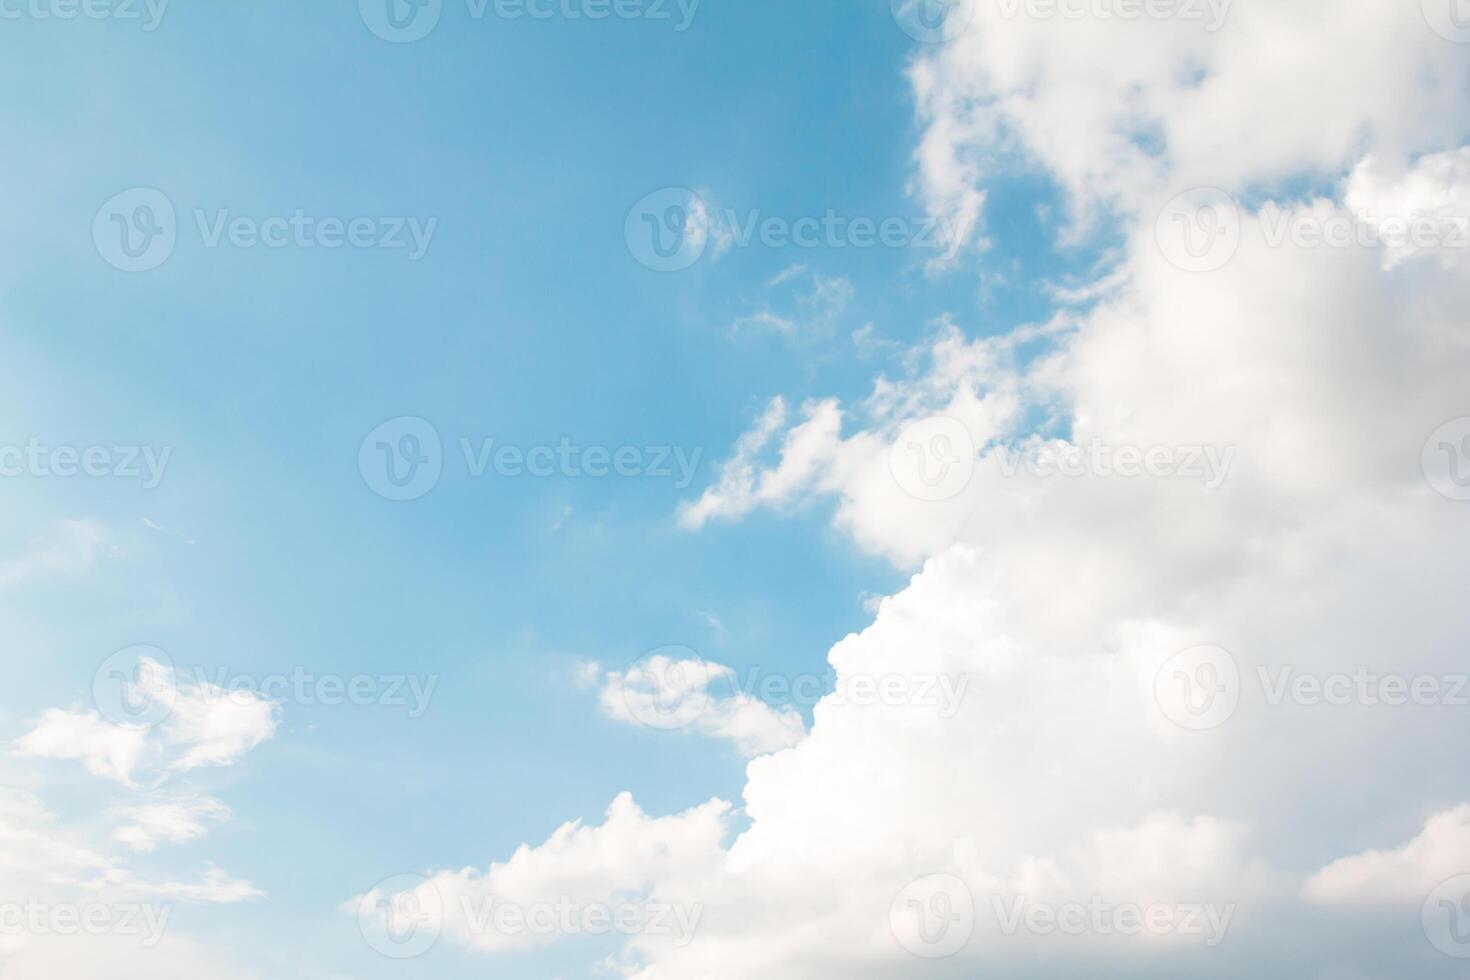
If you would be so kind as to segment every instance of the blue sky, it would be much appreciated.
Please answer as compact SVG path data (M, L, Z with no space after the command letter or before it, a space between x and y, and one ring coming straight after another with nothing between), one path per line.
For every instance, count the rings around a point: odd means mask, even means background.
M1437 897L1470 898L1470 821L1447 703L1396 711L1360 692L1335 711L1255 681L1277 669L1326 678L1360 670L1453 684L1463 657L1464 524L1470 417L1463 395L1465 250L1272 239L1264 211L1279 204L1296 227L1470 212L1470 37L1440 6L1333 0L1235 10L1232 0L1166 2L1159 18L1121 18L1113 1L956 0L945 45L915 40L901 2L699 1L615 0L658 17L571 18L600 0L562 0L547 18L474 15L475 0L428 0L420 39L398 43L379 16L409 0L207 2L96 0L67 20L68 0L0 0L0 337L0 746L0 980L69 977L47 944L7 946L7 892L150 896L173 910L154 973L287 978L634 977L1035 976L1258 975L1334 980L1445 976L1468 946L1433 931ZM698 903L708 922L688 948L588 936L510 952L452 929L421 958L384 957L359 931L354 902L404 874L384 895L568 894ZM1239 912L1228 944L1043 947L977 937L951 960L917 948L899 913L1021 890L1040 900L1207 900ZM1075 453L1097 446L1162 453L1168 473L1006 471L1010 452ZM1223 680L1233 716L1183 717L1165 681ZM352 705L277 685L294 677L374 686ZM699 256L685 269L658 271L647 219ZM813 227L833 215L846 229L809 246L743 231ZM855 703L853 683L898 680L899 702ZM897 224L900 242L854 248L860 222ZM669 691L701 713L660 730ZM1228 462L1204 488L1186 470L1195 458ZM126 698L171 708L144 729ZM791 681L816 679L827 699L788 694ZM935 715L913 681L954 697Z
M152 490L131 479L7 479L0 552L23 555L40 528L83 518L108 527L109 552L86 577L41 577L3 595L15 680L0 693L6 728L86 693L95 666L115 649L152 643L182 664L252 676L293 671L437 676L431 710L412 720L404 708L287 706L279 731L242 769L200 776L236 813L207 843L171 855L181 873L204 856L268 893L269 904L187 910L188 926L249 950L268 931L321 967L368 975L381 966L335 906L389 873L488 861L576 816L595 818L625 788L653 813L740 794L744 760L718 743L660 739L599 717L590 694L559 685L580 657L618 664L674 643L738 667L823 672L826 647L867 620L863 595L890 591L904 578L811 519L775 517L688 534L673 519L769 397L862 396L890 347L860 353L850 335L870 322L878 338L905 346L940 312L981 309L1000 326L1036 300L1025 293L985 300L969 277L927 277L913 249L740 248L681 274L655 274L632 259L622 237L628 208L660 186L697 186L727 207L779 215L922 216L906 193L915 123L901 78L912 44L880 4L704 3L685 33L668 23L472 20L454 4L428 39L398 46L372 36L348 1L322 4L173 5L156 32L120 21L7 22L0 76L19 99L7 100L3 277L3 439L8 443L172 447L165 478ZM428 252L416 263L399 252L205 248L191 212L289 216L298 207L316 216L413 216L438 221ZM703 453L693 487L658 478L469 478L458 439L552 446L564 437L584 446L676 446ZM357 448L370 429L397 415L431 419L446 443L446 476L426 499L396 504L374 496L357 470ZM161 268L129 275L102 261L90 236L95 212L113 195L135 186L161 189L179 210L179 244ZM852 302L821 336L796 340L730 325L769 306L799 316L799 285L768 287L771 278L796 265L852 284ZM445 952L421 975L470 976L476 966ZM59 791L79 802L95 791L80 774ZM509 960L504 975L541 976L540 962Z

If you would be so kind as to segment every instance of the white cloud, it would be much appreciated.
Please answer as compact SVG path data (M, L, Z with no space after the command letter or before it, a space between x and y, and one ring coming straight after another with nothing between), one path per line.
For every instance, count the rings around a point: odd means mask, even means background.
M146 770L155 778L202 767L230 765L274 733L280 719L280 705L250 691L228 690L201 679L180 678L172 668L146 657L141 660L137 682L150 702L169 706L167 714L159 724L151 726L118 723L103 717L95 708L47 709L29 732L13 743L12 750L21 757L80 761L89 772L132 787L138 770Z
M1372 850L1338 860L1314 875L1304 886L1303 895L1309 901L1325 905L1409 906L1417 909L1436 886L1450 878L1470 873L1470 804L1431 816L1420 835L1397 848L1389 850Z
M206 820L228 820L231 814L229 808L217 800L207 797L178 799L114 808L111 815L128 822L114 831L113 838L139 853L149 853L155 850L161 842L179 843L202 839L207 833Z
M740 690L733 669L696 658L675 659L664 655L654 655L625 671L606 671L599 695L599 703L606 716L627 724L670 730L682 729L731 741L742 755L753 758L797 745L805 735L805 725L800 715L791 707L776 708Z
M686 530L764 509L830 503L833 523L861 547L917 574L862 631L835 644L827 656L839 679L896 669L975 679L953 717L826 699L799 745L749 763L743 800L750 824L727 848L707 834L692 857L696 881L651 857L648 881L705 903L699 934L683 947L632 938L623 970L638 978L911 977L919 965L889 932L890 902L921 874L953 874L980 901L997 894L1238 906L1231 941L1215 949L1143 936L1072 943L979 930L941 975L1021 975L1043 946L1048 974L1364 977L1365 939L1320 913L1378 890L1407 903L1468 861L1464 811L1436 817L1420 838L1397 851L1351 857L1313 876L1299 864L1303 841L1332 854L1361 848L1357 816L1417 813L1463 789L1465 767L1443 752L1451 714L1360 705L1328 710L1269 704L1258 689L1260 669L1363 670L1437 676L1462 672L1470 532L1459 504L1435 496L1420 469L1424 440L1447 420L1470 415L1467 263L1388 261L1378 247L1327 248L1272 241L1262 201L1314 221L1461 198L1470 60L1426 25L1419 4L1304 0L1239 7L1217 34L1187 22L1010 18L981 3L971 32L916 59L911 74L924 130L916 186L935 212L974 228L994 176L1023 168L1052 177L1071 212L1066 247L1106 225L1120 240L1115 262L1069 294L1081 307L1008 332L944 320L865 401L809 400L795 417L778 397L735 447L716 484L678 513ZM1038 444L1233 449L1238 464L1217 489L1180 478L1006 474L1002 451ZM1161 205L1190 186L1217 186L1244 201L1234 259L1207 273L1173 266L1154 235ZM1234 656L1242 688L1235 716L1204 732L1181 728L1155 683L1176 652L1209 643ZM972 446L948 446L975 468L952 496L935 502L908 491L892 447L913 422L949 417ZM1368 767L1374 778L1352 780L1352 816L1343 816L1341 776ZM1308 201L1279 191L1289 184L1321 189ZM703 687L670 684L665 705Z

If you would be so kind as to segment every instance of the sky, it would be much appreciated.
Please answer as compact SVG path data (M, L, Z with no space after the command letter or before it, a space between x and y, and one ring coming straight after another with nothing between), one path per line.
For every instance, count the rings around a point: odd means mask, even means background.
M0 979L210 975L224 980L377 978L1130 977L1449 978L1470 958L1470 791L1463 756L1470 488L1470 11L1458 0L871 0L793 4L753 0L257 0L0 0L0 135L0 577Z

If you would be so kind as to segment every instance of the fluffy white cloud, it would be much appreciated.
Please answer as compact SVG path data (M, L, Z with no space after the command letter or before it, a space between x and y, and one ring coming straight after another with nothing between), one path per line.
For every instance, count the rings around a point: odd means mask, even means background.
M628 793L614 799L601 826L589 827L577 821L563 825L538 847L523 846L506 862L493 864L484 872L473 869L440 872L423 880L412 892L386 894L376 890L345 903L342 911L356 915L364 908L385 908L389 916L406 907L433 920L426 925L452 940L488 952L542 945L582 928L581 911L596 906L614 913L635 909L648 918L657 910L667 910L671 942L676 929L692 929L699 916L699 882L717 873L723 854L719 845L727 835L729 804L716 799L678 815L652 819L637 807ZM570 919L561 917L560 909L572 910ZM547 913L543 925L537 910Z
M1470 804L1430 817L1420 835L1399 847L1388 850L1371 850L1338 860L1316 874L1307 882L1303 893L1308 900L1326 905L1409 906L1416 909L1439 884L1453 877L1470 874Z
M744 757L754 757L796 746L805 735L805 725L799 713L789 706L774 707L740 690L732 668L693 657L677 658L656 653L625 671L605 671L598 701L606 716L625 723L665 730L688 730L731 741Z
M638 978L911 977L922 964L893 927L895 901L936 873L955 883L974 913L960 945L934 976L1034 976L1041 955L1048 975L1372 978L1358 934L1319 916L1323 908L1381 886L1408 901L1466 865L1463 813L1442 817L1402 851L1322 865L1370 846L1365 825L1462 797L1465 767L1443 748L1459 727L1453 708L1272 701L1268 679L1283 668L1316 677L1359 670L1420 678L1462 674L1470 533L1462 503L1442 499L1425 480L1425 440L1448 420L1470 416L1469 270L1464 261L1416 261L1372 243L1308 244L1274 235L1279 217L1320 225L1372 211L1459 201L1470 58L1428 28L1418 3L1297 1L1238 6L1217 33L1187 21L1003 17L1002 6L980 3L970 32L914 62L912 76L924 130L917 183L933 209L964 224L978 219L992 177L1024 165L1053 177L1073 217L1063 246L1081 243L1111 215L1118 251L1096 281L1067 292L1052 319L996 333L946 321L860 404L813 399L795 416L778 397L736 446L717 483L678 514L687 530L761 509L830 506L834 524L862 547L918 574L827 654L839 680L899 669L974 680L953 716L829 698L816 707L812 732L793 749L752 760L743 794L748 825L728 847L716 833L699 834L676 871L656 851L639 883L703 904L700 928L687 945L633 936L622 968ZM1002 928L993 901L1211 906L1232 931L1217 947L1187 933L1066 936ZM1239 199L1228 261L1190 272L1156 223L1167 201L1190 186L1217 186ZM1028 450L1086 459L1075 472L1037 472L1014 461ZM1222 652L1230 670L1178 670L1176 656L1203 645ZM1204 726L1186 716L1200 691L1231 706ZM945 923L964 922L955 895L917 905Z
M147 657L141 659L136 679L121 682L134 685L138 696L166 708L166 715L158 725L123 724L103 717L96 709L47 709L31 730L13 743L13 751L22 757L79 760L90 773L133 786L135 773L142 768L158 778L202 767L229 765L273 735L281 717L279 705L253 692L225 689L204 680L181 679L175 670Z
M128 822L114 830L114 839L140 853L149 853L155 850L161 842L179 843L202 839L207 833L206 820L227 820L230 816L230 809L217 800L207 797L196 797L113 808L112 815Z

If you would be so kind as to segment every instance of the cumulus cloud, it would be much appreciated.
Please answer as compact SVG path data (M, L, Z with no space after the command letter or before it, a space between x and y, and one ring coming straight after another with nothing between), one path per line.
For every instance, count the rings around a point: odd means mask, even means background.
M1417 908L1439 884L1453 877L1470 873L1470 804L1430 816L1421 834L1410 841L1390 850L1371 850L1338 860L1315 874L1305 885L1303 894L1310 901L1326 905L1384 906L1408 906Z
M1240 7L1215 33L1187 21L1010 17L983 3L966 35L917 57L910 72L924 134L917 155L917 192L975 237L991 179L1021 166L1050 176L1069 210L1064 249L1106 229L1117 238L1116 261L1051 318L1003 331L946 318L861 400L773 398L704 493L678 512L686 531L762 509L824 513L860 547L916 574L862 629L827 652L838 679L896 669L975 680L952 717L825 698L799 745L749 762L743 794L747 826L728 844L711 828L691 838L637 813L646 878L619 863L619 878L703 904L699 932L683 946L632 936L621 969L636 978L912 977L921 964L893 924L905 897L937 875L954 890L913 903L948 924L974 919L936 976L1033 976L1041 954L1047 975L1367 977L1358 933L1305 916L1380 890L1406 903L1465 866L1465 813L1437 816L1419 839L1392 853L1367 852L1364 826L1462 797L1465 766L1443 752L1451 714L1362 703L1330 708L1267 699L1262 673L1358 671L1439 677L1462 671L1470 525L1425 479L1425 440L1448 420L1470 416L1466 262L1412 260L1354 240L1339 248L1275 236L1276 220L1361 221L1363 211L1459 200L1470 61L1426 25L1420 4L1305 0ZM1233 931L1217 948L1186 932L1064 936L996 928L991 899L1214 908ZM1227 257L1205 270L1166 238L1165 204L1188 187L1215 187L1235 198ZM1209 695L1230 694L1230 710L1200 725L1167 688L1182 676ZM1047 450L1086 461L1071 473L1015 467L1015 454ZM1209 671L1178 670L1179 655L1208 646L1224 655ZM645 691L655 707L705 687L654 681ZM1236 462L1214 485L1192 472L1213 451ZM688 860L675 870L649 839L663 834ZM1132 456L1175 463L1167 473L1121 463Z
M135 679L123 683L132 685L132 694L150 704L166 706L167 714L158 725L128 724L106 719L95 708L49 709L42 714L32 729L13 743L12 750L21 757L80 761L89 773L132 786L138 770L148 770L152 779L207 766L230 766L244 754L273 735L280 719L279 705L253 692L224 689L202 679L180 678L174 669L144 656Z
M740 690L735 672L731 668L697 658L655 654L625 671L604 672L598 702L606 716L627 724L666 730L686 730L731 741L743 756L753 757L793 747L805 736L805 725L799 713L789 706L777 708Z

